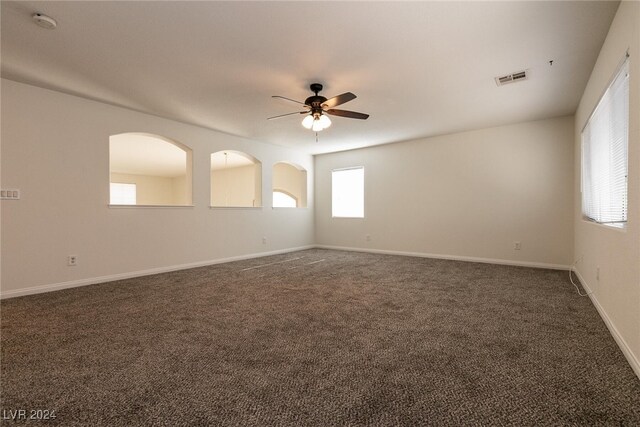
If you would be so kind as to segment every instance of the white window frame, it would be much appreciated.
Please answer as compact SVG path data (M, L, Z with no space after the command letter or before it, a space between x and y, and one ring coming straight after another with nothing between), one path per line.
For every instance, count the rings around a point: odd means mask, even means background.
M581 210L583 220L605 226L624 230L628 219L628 149L629 127L629 57L628 52L616 70L613 76L581 131ZM627 89L621 94L616 94L615 89ZM620 104L620 96L625 97L624 103ZM616 120L623 120L622 124L616 124Z
M331 172L331 202L332 218L339 218L362 219L365 217L365 170L364 166L354 166L345 168L333 169ZM335 208L334 210L336 199L335 201L336 194L334 186L334 173L337 173L347 171L352 170L362 170L362 199L361 214L351 215L336 215Z

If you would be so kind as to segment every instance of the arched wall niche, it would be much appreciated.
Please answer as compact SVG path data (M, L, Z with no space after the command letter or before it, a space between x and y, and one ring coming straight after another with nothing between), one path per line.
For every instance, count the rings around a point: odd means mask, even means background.
M258 159L247 153L235 150L222 150L211 154L210 169L210 176L211 188L210 195L211 199L210 203L212 207L262 207L262 164Z
M188 146L164 136L140 132L128 132L109 136L110 205L178 206L190 206L192 202L192 150Z
M279 192L287 194L296 200L296 207L307 207L307 171L302 167L296 164L284 161L280 161L273 165L272 185L272 193ZM285 201L280 195L273 195L273 207L292 207L288 205L283 206L283 203L279 203L279 200Z

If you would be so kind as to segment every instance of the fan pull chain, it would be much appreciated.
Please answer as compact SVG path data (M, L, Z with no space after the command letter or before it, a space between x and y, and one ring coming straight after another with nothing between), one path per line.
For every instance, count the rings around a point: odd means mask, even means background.
M318 142L318 132L315 132L316 142L317 144Z

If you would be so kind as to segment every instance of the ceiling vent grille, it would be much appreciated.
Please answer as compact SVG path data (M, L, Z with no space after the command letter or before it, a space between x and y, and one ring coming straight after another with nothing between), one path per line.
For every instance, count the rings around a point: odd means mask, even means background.
M497 77L495 79L497 86L501 86L507 84L527 80L528 76L527 71L525 70L523 71L515 72L511 74L503 76Z

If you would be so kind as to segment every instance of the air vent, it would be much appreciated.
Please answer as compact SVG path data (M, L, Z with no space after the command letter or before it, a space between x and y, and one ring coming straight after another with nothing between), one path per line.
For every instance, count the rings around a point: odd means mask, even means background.
M527 79L527 70L523 71L515 72L511 74L495 78L497 86L501 86L507 84L525 80Z

